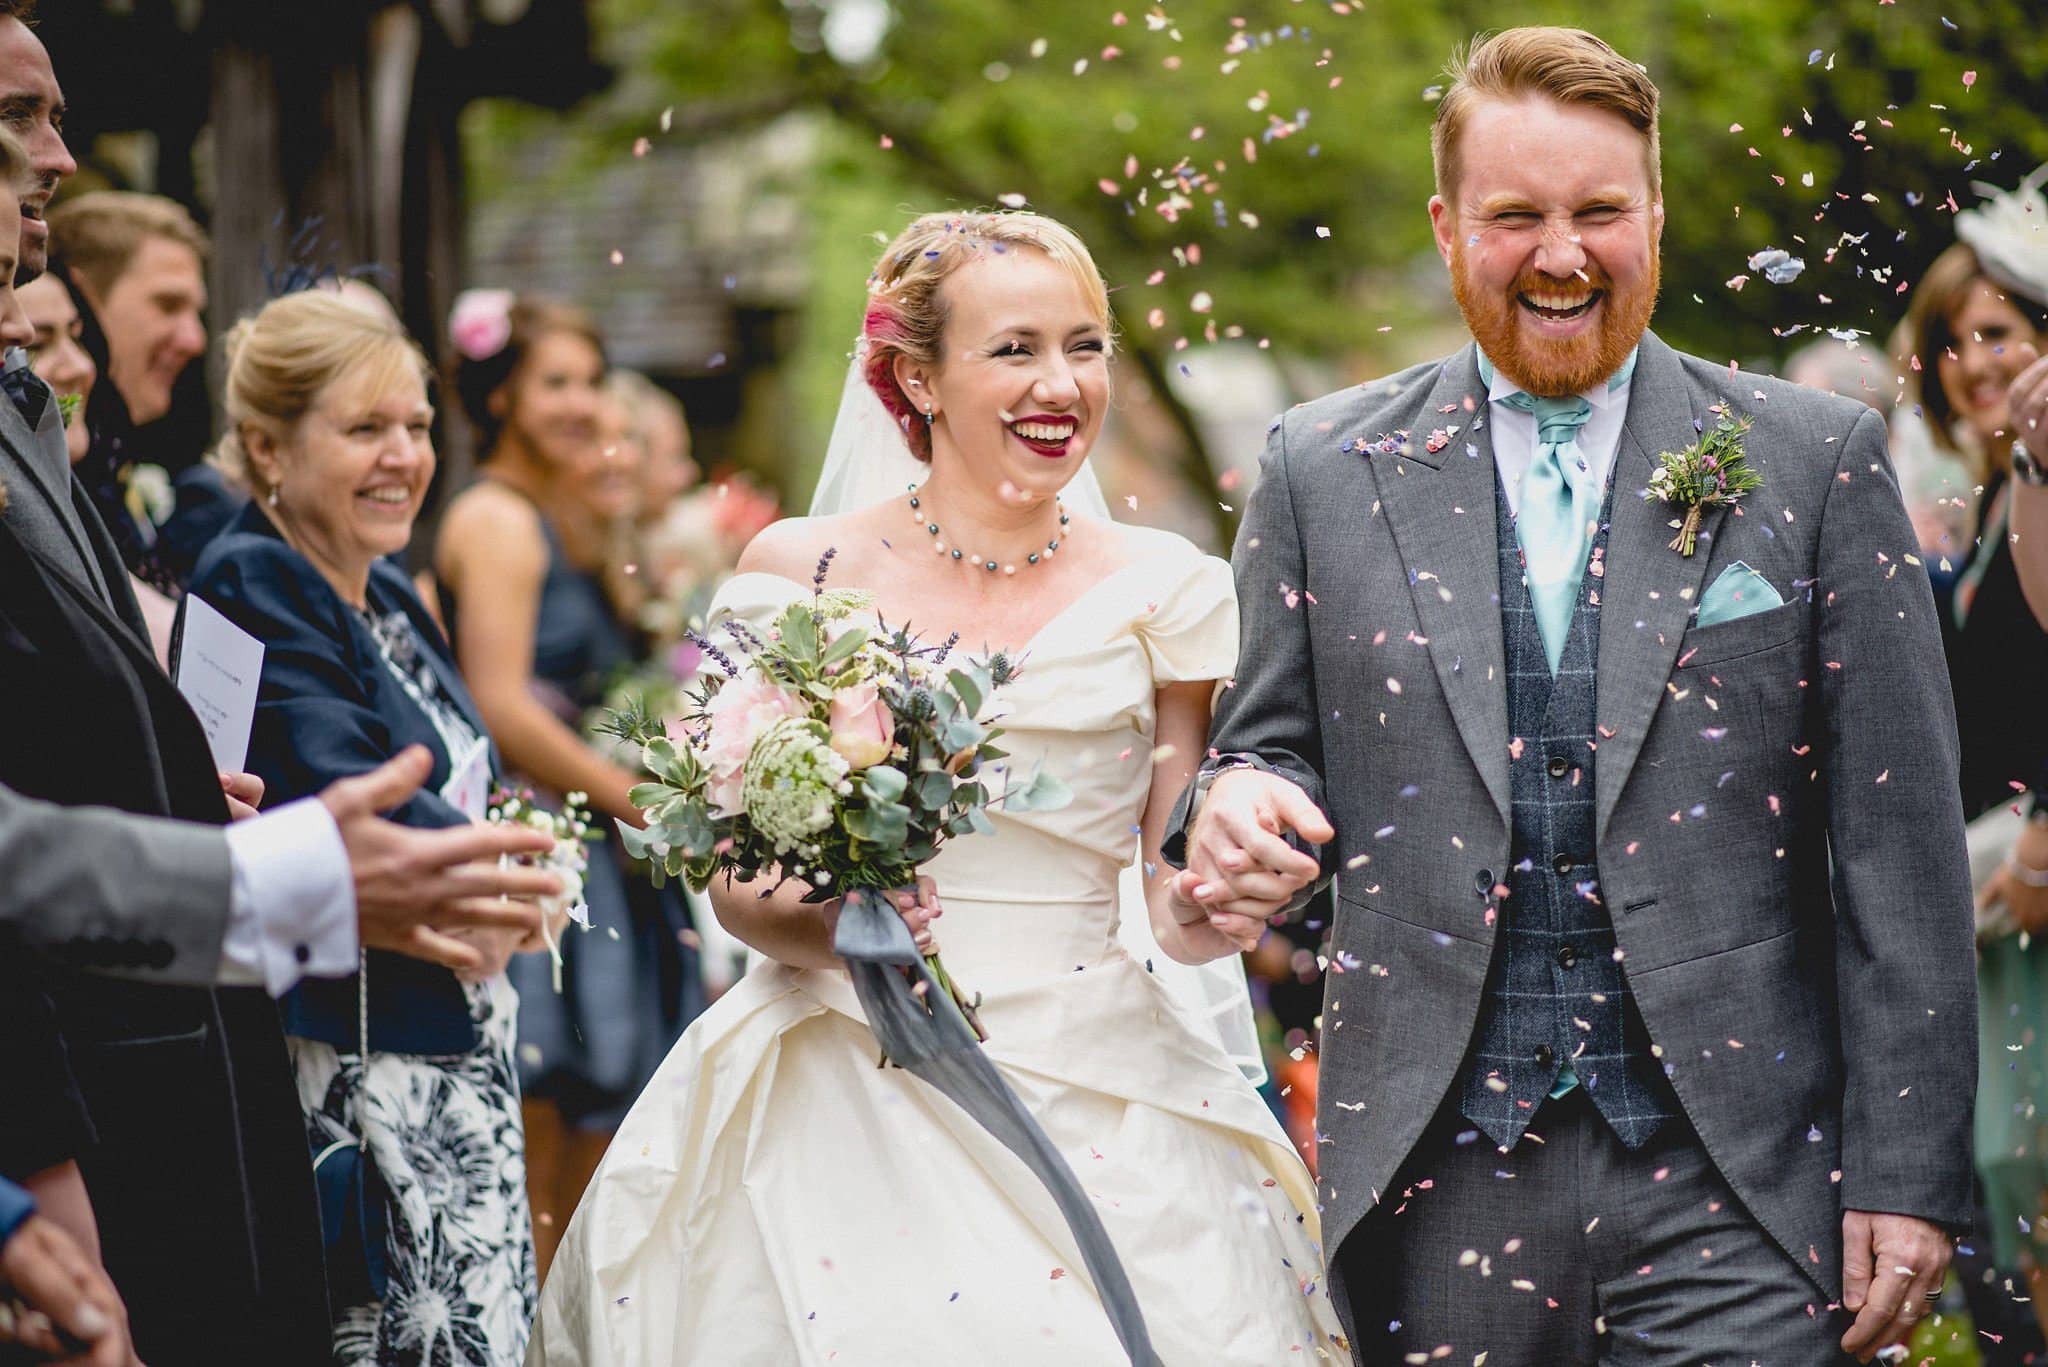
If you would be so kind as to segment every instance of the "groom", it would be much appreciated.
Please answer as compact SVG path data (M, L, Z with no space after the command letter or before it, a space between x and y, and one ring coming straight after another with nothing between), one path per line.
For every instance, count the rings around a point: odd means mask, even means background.
M1976 1062L1969 885L1951 704L1927 578L1893 478L1880 417L1861 406L1676 352L1645 330L1657 295L1662 218L1656 91L1644 73L1579 30L1512 29L1481 44L1456 66L1433 129L1436 240L1477 347L1296 408L1273 429L1235 553L1244 646L1217 713L1211 754L1175 820L1176 913L1242 930L1336 877L1336 911L1322 1035L1318 1162L1330 1285L1362 1361L1515 1364L1865 1361L1927 1312L1970 1211L1970 1129ZM1703 467L1722 414L1748 428L1715 438L1721 472L1745 464L1761 484L1739 501L1699 508L1696 550L1673 547L1691 508L1649 492L1665 452Z

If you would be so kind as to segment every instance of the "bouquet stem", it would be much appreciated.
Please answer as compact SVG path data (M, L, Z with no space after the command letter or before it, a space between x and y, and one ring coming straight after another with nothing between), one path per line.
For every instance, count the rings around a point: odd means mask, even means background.
M1695 553L1697 534L1703 515L1703 504L1695 503L1687 507L1680 533L1668 545L1668 549L1679 551L1684 557L1690 557Z
M939 954L934 953L924 956L924 962L934 978L947 992L980 1043L986 1043L989 1037L978 1016L979 993L971 1002L946 969Z

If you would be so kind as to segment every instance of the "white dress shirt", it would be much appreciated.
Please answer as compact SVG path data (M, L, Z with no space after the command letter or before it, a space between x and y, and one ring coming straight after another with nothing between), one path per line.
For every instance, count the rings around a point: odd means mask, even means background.
M319 798L304 798L225 828L232 873L232 891L218 980L227 985L263 985L272 996L282 996L304 976L343 977L358 970L358 942L353 878L346 850L331 814Z
M1488 416L1497 471L1510 511L1518 514L1522 481L1532 461L1537 437L1536 415L1509 406L1502 400L1520 390L1514 382L1496 369L1489 391ZM1613 390L1604 379L1581 393L1592 407L1587 420L1576 441L1599 488L1604 490L1613 467L1624 424L1633 375Z

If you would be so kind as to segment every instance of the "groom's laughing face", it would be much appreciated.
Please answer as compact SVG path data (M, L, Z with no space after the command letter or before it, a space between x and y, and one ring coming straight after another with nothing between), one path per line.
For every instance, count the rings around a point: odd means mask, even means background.
M1579 393L1614 372L1635 346L1649 323L1659 287L1659 244L1664 208L1650 180L1646 138L1623 118L1599 108L1534 95L1510 101L1488 99L1475 104L1458 139L1457 183L1429 202L1437 243L1451 270L1454 294L1475 339L1500 371L1531 395Z

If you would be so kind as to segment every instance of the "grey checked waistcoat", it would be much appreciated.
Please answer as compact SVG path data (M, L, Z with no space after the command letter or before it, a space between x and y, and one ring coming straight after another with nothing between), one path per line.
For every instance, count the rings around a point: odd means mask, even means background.
M1611 484L1554 681L1551 676L1530 597L1512 515L1496 475L1496 516L1510 749L1511 861L1480 1018L1465 1070L1461 1111L1503 1149L1516 1144L1569 1059L1581 1084L1623 1144L1636 1149L1678 1108L1615 957L1616 944L1608 909L1600 898L1595 858L1595 679L1604 563L1613 494Z

